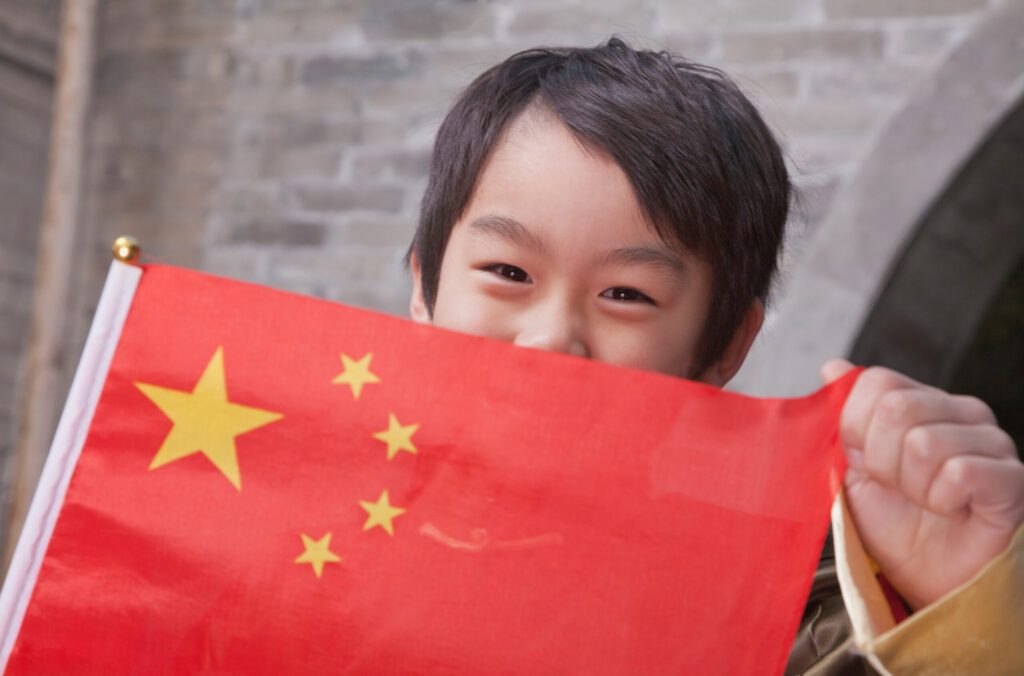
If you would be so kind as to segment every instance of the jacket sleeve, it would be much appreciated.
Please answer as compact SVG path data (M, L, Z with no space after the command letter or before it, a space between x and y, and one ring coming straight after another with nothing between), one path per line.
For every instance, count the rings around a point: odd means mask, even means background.
M897 625L840 494L833 508L832 538L834 546L833 566L847 617L841 618L833 600L817 602L813 593L789 663L796 668L788 673L824 674L881 673L896 676L904 674L1024 674L1024 560L1024 526L1020 527L1008 547L969 581ZM794 657L807 640L817 651L816 661L794 664ZM844 628L833 636L808 619L807 612L813 613L816 602L821 611L817 624L830 623Z

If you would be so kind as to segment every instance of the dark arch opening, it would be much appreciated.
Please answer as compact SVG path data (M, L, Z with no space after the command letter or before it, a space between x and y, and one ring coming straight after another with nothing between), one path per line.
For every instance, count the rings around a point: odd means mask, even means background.
M886 365L920 380L952 391L980 396L992 406L1004 427L1015 437L1019 453L1024 446L1024 192L1024 98L1000 121L921 220L915 232L899 258L855 341L851 356L856 363Z

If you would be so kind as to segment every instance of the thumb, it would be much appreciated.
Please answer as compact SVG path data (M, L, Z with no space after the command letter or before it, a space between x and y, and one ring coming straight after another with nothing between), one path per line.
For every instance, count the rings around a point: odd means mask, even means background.
M825 384L828 384L838 379L855 367L852 363L844 359L837 358L828 360L821 368L821 375Z

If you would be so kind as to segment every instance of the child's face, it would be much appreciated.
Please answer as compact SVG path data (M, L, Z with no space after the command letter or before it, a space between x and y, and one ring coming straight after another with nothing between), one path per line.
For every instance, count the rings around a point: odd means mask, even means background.
M668 247L649 226L624 172L611 160L583 148L559 121L542 112L531 112L515 121L483 170L467 210L454 227L444 256L432 320L436 326L511 342L518 345L568 353L625 366L683 376L689 376L711 300L711 272L707 263ZM432 321L423 304L417 263L413 261L414 290L411 307L414 320ZM703 379L720 384L732 376L713 369Z

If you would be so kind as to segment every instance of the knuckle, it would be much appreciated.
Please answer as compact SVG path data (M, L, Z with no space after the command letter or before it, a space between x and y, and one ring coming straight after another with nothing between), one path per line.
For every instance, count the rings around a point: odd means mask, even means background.
M927 427L919 426L911 429L906 435L904 439L904 449L908 456L913 461L926 463L933 459L937 454L937 449L938 443L935 433Z
M873 477L886 481L890 479L893 472L893 467L890 459L881 454L868 449L864 454L864 464L867 471Z
M961 408L964 413L969 419L980 422L989 422L994 424L996 420L995 416L991 408L982 400L974 396L966 395L956 395L953 398L955 404Z
M1017 448L1013 439L1010 435L1000 428L992 426L992 439L989 445L993 453L999 456L1010 457L1010 458L1017 457Z
M917 400L914 391L905 389L894 389L886 392L879 400L877 406L877 413L885 422L896 422L910 418L913 413Z
M860 377L869 388L883 391L897 388L906 384L900 375L892 370L884 367L874 366L866 369Z
M957 456L948 460L943 472L947 481L951 488L958 493L962 492L968 488L971 482L971 465L965 457Z

